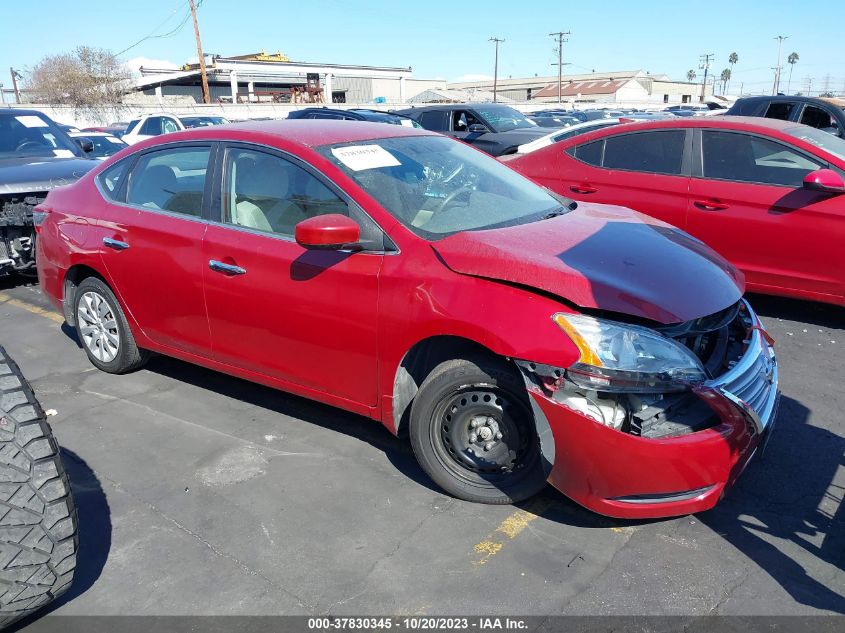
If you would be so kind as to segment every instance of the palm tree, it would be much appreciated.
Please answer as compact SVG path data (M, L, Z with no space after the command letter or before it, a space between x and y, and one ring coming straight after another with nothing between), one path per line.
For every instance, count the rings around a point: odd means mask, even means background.
M722 82L722 89L723 95L726 91L726 87L731 77L731 71L729 68L725 68L721 73L720 78Z
M731 71L736 63L738 62L739 58L737 53L736 52L732 52L729 56L729 63L731 67Z
M695 78L697 73L693 70L691 69L686 73L686 77L689 82L692 82Z
M799 60L799 56L797 52L792 52L788 57L787 61L790 65L789 79L788 80L787 95L790 91L789 89L791 82L791 77L794 66Z

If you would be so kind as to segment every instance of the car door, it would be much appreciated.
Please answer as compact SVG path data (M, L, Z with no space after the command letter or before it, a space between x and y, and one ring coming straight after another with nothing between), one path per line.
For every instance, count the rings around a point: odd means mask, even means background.
M98 215L102 260L118 296L146 336L159 344L193 354L209 355L210 341L204 300L202 280L205 268L202 258L202 241L207 225L203 215L208 169L214 148L210 143L157 148L141 153L124 182ZM131 157L117 165L127 164L135 157Z
M218 361L262 375L370 406L377 404L376 367L378 277L383 257L382 251L358 252L304 249L294 240L295 224L309 217L331 213L350 215L362 225L362 235L377 229L350 200L293 156L233 143L224 152L220 221L210 225L204 241L205 289L214 356Z
M748 283L758 289L778 288L839 295L843 294L841 263L844 216L840 198L802 188L802 180L807 173L828 166L826 162L779 141L750 133L704 129L696 139L695 153L701 155L700 171L691 179L687 230L712 247L746 273Z
M558 193L580 200L625 206L682 228L685 224L689 182L689 158L691 154L691 132L682 128L614 134L566 148L559 173L554 176L560 179Z

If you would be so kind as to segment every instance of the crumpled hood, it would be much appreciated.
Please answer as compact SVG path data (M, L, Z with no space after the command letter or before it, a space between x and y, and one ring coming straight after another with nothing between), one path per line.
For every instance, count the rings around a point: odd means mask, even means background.
M744 276L728 262L700 241L667 224L625 208L606 205L580 203L576 210L558 217L509 228L462 232L433 243L432 247L448 267L458 273L504 281L538 289L561 297L579 306L623 313L667 324L685 321L714 313L738 301L744 291Z
M55 158L45 157L41 158L28 157L27 158L0 159L0 194L30 193L47 191L60 186L72 183L94 167L101 163L97 160L77 158Z

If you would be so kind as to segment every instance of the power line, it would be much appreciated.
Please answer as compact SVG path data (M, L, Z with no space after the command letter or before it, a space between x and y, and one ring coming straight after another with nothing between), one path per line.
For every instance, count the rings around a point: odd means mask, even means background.
M189 9L180 23L176 27L164 34L155 34L155 31L172 18L172 16L180 9L177 7L170 16L157 26L152 32L114 55L116 57L120 56L144 42L153 39L164 39L175 35L182 30L191 17L191 10ZM199 0L196 5L197 9L202 6L204 0ZM182 7L191 3L183 2Z

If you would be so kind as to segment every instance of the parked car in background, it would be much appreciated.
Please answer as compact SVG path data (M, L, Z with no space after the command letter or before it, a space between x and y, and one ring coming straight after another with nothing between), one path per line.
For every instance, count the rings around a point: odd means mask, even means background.
M102 160L118 152L122 149L128 146L125 142L109 133L97 132L77 132L70 134L71 138L82 138L89 139L92 144L92 149L86 153L87 157Z
M121 138L127 144L132 145L140 141L165 134L186 129L186 127L177 115L165 114L157 114L143 116L135 119L130 122Z
M790 121L810 126L841 137L845 136L845 103L829 100L807 97L776 95L778 96L760 96L740 98L726 113L730 115L761 117Z
M346 120L364 121L402 125L409 127L423 127L411 118L397 113L357 108L353 109L337 109L325 107L314 107L290 112L286 118L291 119Z
M508 106L494 103L464 103L439 105L407 109L398 112L418 121L423 128L445 134L474 146L494 156L516 153L518 146L531 141L552 132L555 128L539 127L520 112Z
M823 131L789 121L723 116L636 123L599 130L513 160L508 165L560 194L602 203L624 205L677 226L703 241L744 272L750 290L845 305L845 141Z
M38 269L42 290L64 314L93 365L111 374L136 370L153 350L379 419L392 433L408 437L421 468L445 491L465 500L501 504L528 498L550 483L593 511L623 517L669 516L705 510L716 504L770 429L778 397L777 363L764 327L744 300L742 275L706 246L662 222L622 209L558 198L492 158L450 138L411 127L360 122L284 121L194 129L143 142L120 158L114 156L76 184L53 192L40 207Z
M124 134L129 124L128 122L115 122L105 126L93 126L80 129L83 132L99 132L108 133L119 138Z
M515 156L532 152L544 147L599 129L619 124L631 120L627 118L603 118L576 124L565 128L562 130L559 129L528 143L519 146L516 153L506 156L501 159L509 161Z
M227 118L220 116L203 115L199 116L183 116L179 117L180 120L186 128L192 128L226 124L230 122Z
M565 115L526 115L529 120L541 127L547 127L558 128L565 127L576 124L581 122L578 118Z
M34 211L35 206L44 200L49 190L74 181L96 165L96 161L88 160L79 143L75 142L51 119L38 111L22 109L1 109L0 114L0 276L14 272L34 272L35 258L35 236L34 223L38 216Z

